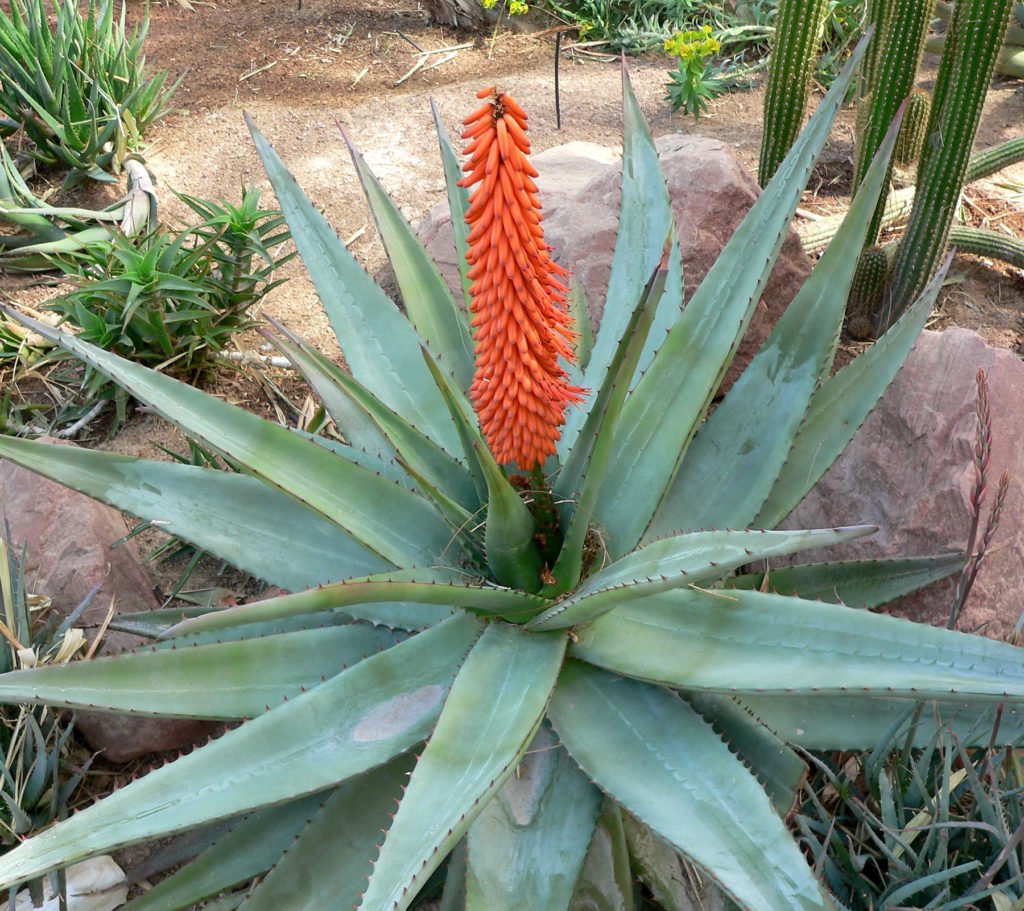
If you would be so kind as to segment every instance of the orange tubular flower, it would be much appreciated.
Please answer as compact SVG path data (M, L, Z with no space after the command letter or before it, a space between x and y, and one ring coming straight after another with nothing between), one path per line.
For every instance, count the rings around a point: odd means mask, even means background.
M585 390L571 385L558 358L573 359L575 336L565 305L567 271L553 262L541 225L540 204L533 179L538 174L528 160L527 115L510 96L491 87L477 94L487 102L464 121L468 174L459 185L474 187L465 219L471 230L468 238L476 369L470 393L485 437L497 461L530 471L554 452L567 406L580 400Z

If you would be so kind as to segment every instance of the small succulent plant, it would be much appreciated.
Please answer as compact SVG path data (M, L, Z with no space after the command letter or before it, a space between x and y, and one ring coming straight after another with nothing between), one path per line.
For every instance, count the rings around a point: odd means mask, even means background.
M232 472L0 438L1 455L128 510L293 593L241 606L130 617L160 638L134 654L0 676L0 699L242 721L217 739L150 773L0 858L2 886L122 845L227 820L235 826L194 861L128 906L134 910L184 908L260 873L267 876L236 899L245 911L358 907L367 911L413 908L443 882L444 909L585 908L598 896L632 908L635 870L659 907L674 911L672 869L682 855L705 870L740 907L768 911L834 907L784 822L807 768L795 748L862 748L929 701L967 736L1003 705L999 737L1019 736L1024 664L1013 646L863 611L961 567L963 555L748 571L749 564L870 534L870 527L773 531L849 441L899 368L930 311L936 283L874 347L832 377L831 366L849 286L897 132L890 131L842 230L759 353L710 416L709 407L754 309L863 48L859 50L684 310L679 247L653 141L626 80L622 216L604 316L596 336L566 319L567 284L545 241L522 110L508 94L489 89L466 125L472 143L467 176L442 129L441 146L467 305L456 301L410 228L354 148L352 156L394 267L405 310L398 310L355 261L255 127L252 132L293 235L342 345L350 375L279 326L273 337L320 395L347 442L291 431L71 337L34 325L242 470Z

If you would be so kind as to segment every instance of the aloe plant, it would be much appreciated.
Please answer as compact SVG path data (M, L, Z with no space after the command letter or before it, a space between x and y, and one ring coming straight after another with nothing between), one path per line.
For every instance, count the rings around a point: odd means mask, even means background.
M928 699L970 740L1001 705L1000 739L1019 736L1024 664L1013 646L863 611L962 567L963 556L804 566L754 575L736 572L751 563L863 536L870 527L773 531L849 441L899 368L930 311L938 283L863 357L830 376L847 291L896 137L891 130L842 230L759 353L710 417L707 410L759 297L863 48L858 52L686 307L670 203L651 136L627 81L621 223L603 323L570 363L573 329L565 317L565 278L544 241L521 107L493 89L470 120L469 175L442 130L441 150L464 268L465 308L455 300L402 216L354 148L352 155L394 267L405 310L397 309L356 262L253 124L251 130L285 216L342 345L350 375L279 326L276 343L312 383L347 442L294 432L59 332L32 323L241 470L232 472L0 438L0 455L137 514L292 593L234 608L155 612L124 621L159 638L138 653L0 676L0 699L242 721L216 740L152 772L0 858L0 886L114 847L228 820L234 828L209 830L213 846L130 906L134 910L183 908L267 870L259 885L232 900L245 909L407 909L428 896L445 870L444 909L587 908L596 897L632 906L634 864L666 910L676 909L669 884L681 853L705 870L741 907L769 911L834 907L784 823L806 769L796 749L865 747Z

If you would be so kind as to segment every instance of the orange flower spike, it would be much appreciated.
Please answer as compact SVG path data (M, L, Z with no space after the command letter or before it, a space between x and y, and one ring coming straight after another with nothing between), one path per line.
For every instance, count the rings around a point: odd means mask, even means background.
M463 139L469 141L461 186L473 187L466 216L468 235L474 337L476 345L476 370L470 392L485 437L497 461L527 470L540 466L555 450L568 405L580 401L586 390L570 385L558 358L571 359L576 338L566 309L567 271L553 262L542 232L540 206L533 178L538 174L527 158L530 148L525 111L509 96L492 87L477 93L486 102L464 121Z

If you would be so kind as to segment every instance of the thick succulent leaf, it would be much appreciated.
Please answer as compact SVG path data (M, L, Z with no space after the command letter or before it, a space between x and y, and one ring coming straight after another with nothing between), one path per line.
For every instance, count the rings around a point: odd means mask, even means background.
M381 830L386 829L413 765L410 756L402 756L384 766L341 783L286 853L241 907L246 911L319 911L329 908L349 909L356 906L372 869L371 864Z
M286 607L282 616L274 619L221 627L217 621L209 621L209 627L217 627L204 633L190 634L189 641L198 636L215 636L224 639L235 639L267 632L332 625L356 619L391 629L419 631L435 625L453 614L456 609L448 605L434 605L409 602L382 602L367 604L348 605L343 611L332 607L324 611L315 594L311 590L309 603L314 610L309 614L290 614L290 607L303 601L304 591L291 596L279 596ZM172 627L186 620L220 612L232 611L233 607L222 605L184 607L119 615L111 624L112 628L152 638L168 636ZM404 581L448 583L464 580L465 574L445 567L391 572L380 577ZM266 599L256 604L266 604L277 599ZM167 640L159 644L168 645L179 640Z
M447 406L451 417L477 491L478 499L481 503L486 502L488 489L476 447L484 444L476 415L467 398L455 385L451 377L447 374L435 363L426 349L421 349L423 359Z
M487 563L494 577L500 584L525 591L536 591L540 586L541 559L534 538L536 527L534 517L519 494L511 485L506 476L485 445L478 443L475 448L488 489L485 537Z
M691 702L742 761L757 777L779 815L785 819L796 806L808 769L803 759L778 736L730 697L713 694L701 694L701 705Z
M862 249L880 191L887 180L889 160L902 117L896 117L838 232L754 359L696 435L673 482L644 537L655 538L680 528L748 527L760 511L785 461L814 392L830 369L858 259L852 252Z
M565 747L590 777L628 811L713 876L744 908L768 911L831 909L807 863L759 784L708 725L690 706L668 690L613 676L572 660L565 665L548 713Z
M265 333L266 337L274 344L278 346L302 375L323 404L324 408L344 437L348 444L373 455L385 462L393 461L395 454L394 448L369 415L345 391L338 379L343 378L353 383L357 382L334 363L298 338L281 324L269 317L264 318L292 343L286 347L277 334Z
M181 911L192 908L200 901L264 873L277 862L327 798L322 793L279 806L264 808L245 819L194 860L159 882L152 888L125 906L125 911Z
M553 596L575 589L582 574L582 558L594 506L602 488L613 448L616 428L628 391L626 379L635 371L656 315L655 307L665 287L669 242L667 238L663 258L647 282L619 340L603 385L595 394L586 420L567 459L555 480L554 490L562 500L562 520L568 527L553 572L556 581L545 588L545 594Z
M964 556L961 552L934 556L804 564L773 569L765 573L752 573L726 578L725 585L729 588L753 589L843 604L852 607L875 608L959 571L964 566Z
M863 42L837 79L775 175L728 242L626 402L615 441L615 452L596 514L598 522L608 531L611 556L621 556L635 547L672 482L692 436L700 422L742 338L784 239L802 192L865 48Z
M0 435L0 456L155 524L168 533L177 535L263 580L287 589L300 589L350 575L363 575L387 569L389 564L317 512L255 478L232 472L218 471L172 462L160 462L69 446L57 446Z
M878 531L875 526L853 526L849 528L788 531L718 531L689 533L653 542L590 576L576 592L554 605L528 624L533 629L563 628L592 620L626 603L684 586L700 585L721 578L731 570L756 560L842 543Z
M333 521L380 557L399 565L430 565L451 547L451 531L430 503L411 492L292 434L287 428L262 419L177 380L128 361L39 322L19 317L31 329L69 350L191 435L201 438L230 459Z
M445 885L436 911L466 911L467 841L465 836L450 853L445 870Z
M590 321L589 308L584 288L581 282L571 277L567 302L574 330L577 335L574 364L568 366L574 372L569 381L574 385L582 385L584 372L588 366L594 343L593 328Z
M920 701L886 696L775 694L768 695L746 694L735 699L786 741L809 750L867 750L875 748L883 737L895 730L907 731ZM914 746L926 747L943 725L950 726L964 746L987 747L992 741L997 746L1019 746L1024 740L1024 708L1012 705L987 705L972 701L939 700L928 701L912 739ZM706 700L721 697L693 694L690 699L703 713Z
M575 890L570 911L634 911L637 905L635 893L636 889L632 872L621 810L613 800L604 799L600 814Z
M174 636L313 613L370 604L400 602L414 604L451 606L488 614L528 616L545 607L545 599L515 590L430 579L415 582L416 570L323 586L310 590L231 607L185 620L168 631L167 635Z
M118 847L320 791L384 763L429 736L462 659L481 632L481 623L464 613L360 663L318 687L229 732L209 744L158 769L25 842L0 858L0 889L39 874Z
M480 810L504 784L528 746L540 721L563 659L566 637L562 634L534 635L504 624L490 624L480 638L460 670L433 733L417 765L384 843L360 907L366 911L382 908L403 911L472 822Z
M890 384L912 348L925 324L947 273L951 258L947 258L946 263L919 298L875 344L824 383L815 395L789 455L756 521L770 527L777 525L793 510L846 447Z
M1024 703L1024 663L1021 650L1000 642L847 607L772 594L733 589L714 591L675 591L640 602L632 602L578 630L579 642L572 647L575 655L614 672L687 689L734 693L842 693L852 691L923 698L973 699Z
M468 239L469 229L464 217L469 204L469 190L458 185L463 176L459 155L445 128L435 101L431 99L431 109L438 137L454 239L456 261L459 266L463 298L467 311L471 301L470 288L473 283L468 277L469 265L466 258L469 248Z
M621 201L618 232L602 319L587 365L582 385L594 391L603 388L612 362L631 315L633 303L639 300L646 283L663 258L663 240L669 233L673 220L672 209L651 134L623 66L622 75L623 109L623 148ZM559 460L564 464L595 402L591 399L568 411L558 448ZM666 311L661 322L674 321L681 305L681 294L675 301L665 294L658 308ZM652 343L661 339L660 334Z
M569 907L579 872L591 840L602 800L601 795L560 747L548 728L541 727L514 775L478 815L469 830L466 911L518 911L523 908L563 911Z
M417 425L448 452L458 453L459 442L445 404L420 355L422 341L411 324L350 253L298 184L249 117L245 118L296 245L327 314L353 376L392 409Z
M237 719L253 717L335 676L369 655L398 644L405 637L384 628L362 624L301 631L254 639L172 649L149 649L98 659L46 666L0 675L0 702L59 705L71 708L204 718Z
M342 134L348 147L390 261L409 318L420 336L439 360L446 364L461 388L468 391L474 370L473 345L465 312L456 303L447 285L416 234L366 163L362 155L342 129Z

